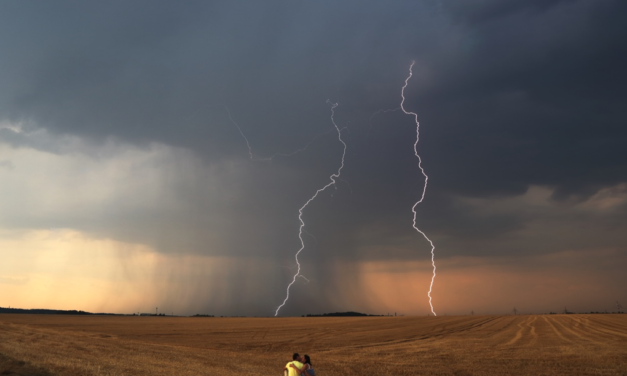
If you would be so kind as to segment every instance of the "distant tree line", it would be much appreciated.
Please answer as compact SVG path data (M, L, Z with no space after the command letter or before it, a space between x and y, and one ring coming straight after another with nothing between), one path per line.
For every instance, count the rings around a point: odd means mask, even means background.
M80 310L64 310L42 309L30 309L10 308L0 307L0 313L26 314L54 314L77 315L116 315L109 313L93 313Z

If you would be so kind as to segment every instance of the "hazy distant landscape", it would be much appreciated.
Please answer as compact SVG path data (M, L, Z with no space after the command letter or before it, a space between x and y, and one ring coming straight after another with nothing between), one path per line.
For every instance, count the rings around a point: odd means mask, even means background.
M27 315L2 314L0 318L0 374L34 375L206 375L279 374L294 351L309 354L318 375L621 375L627 373L627 315L530 315L488 316L404 317L253 318L214 318Z
M5 307L0 307L0 313L19 314L29 314L52 315L98 315L121 316L174 316L174 314L170 315L163 313L159 313L157 309L154 313L94 313L81 310L68 310L46 309L28 309ZM387 315L375 315L350 311L348 312L340 312L317 314L312 314L302 315L302 317L356 317L379 316L385 316ZM197 314L193 315L189 315L189 317L216 317L215 315L205 314ZM396 312L395 314L386 314L389 316L396 316ZM229 317L246 317L244 316L226 316Z

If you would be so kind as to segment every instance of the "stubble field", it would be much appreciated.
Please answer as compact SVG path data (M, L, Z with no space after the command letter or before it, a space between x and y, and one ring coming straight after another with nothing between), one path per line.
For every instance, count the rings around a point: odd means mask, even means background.
M627 315L534 315L500 316L398 317L315 318L200 318L21 315L2 314L0 318L0 375L281 375L283 367L294 351L310 355L317 374L322 376L363 375L627 375Z

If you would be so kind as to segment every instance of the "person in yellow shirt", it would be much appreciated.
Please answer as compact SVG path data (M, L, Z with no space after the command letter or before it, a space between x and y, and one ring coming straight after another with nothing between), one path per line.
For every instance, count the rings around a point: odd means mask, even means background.
M299 376L303 373L305 372L306 367L303 363L303 359L298 353L294 353L293 356L293 361L286 364L285 368L288 372L288 376Z

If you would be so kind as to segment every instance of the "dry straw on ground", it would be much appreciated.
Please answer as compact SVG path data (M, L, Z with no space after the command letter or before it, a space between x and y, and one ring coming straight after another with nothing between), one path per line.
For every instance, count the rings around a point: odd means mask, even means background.
M207 318L16 315L0 314L0 374L34 375L279 375L294 351L310 354L317 374L324 376L364 375L627 375L627 315L553 315L413 317L305 318Z

